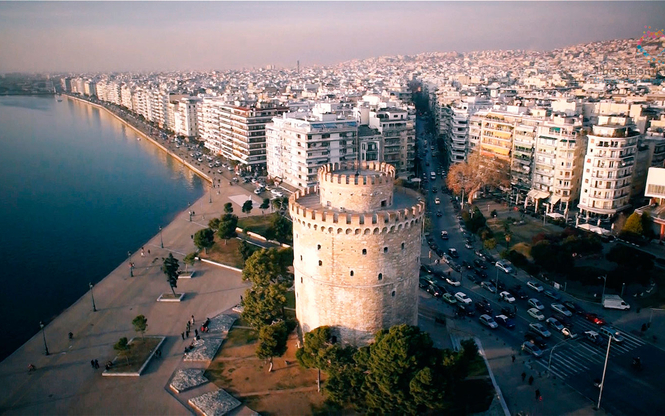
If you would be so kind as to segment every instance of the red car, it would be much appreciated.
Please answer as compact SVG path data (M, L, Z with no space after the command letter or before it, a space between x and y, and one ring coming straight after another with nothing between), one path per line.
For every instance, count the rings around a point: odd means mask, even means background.
M594 313L589 313L585 314L585 319L597 325L601 326L606 324L606 321Z

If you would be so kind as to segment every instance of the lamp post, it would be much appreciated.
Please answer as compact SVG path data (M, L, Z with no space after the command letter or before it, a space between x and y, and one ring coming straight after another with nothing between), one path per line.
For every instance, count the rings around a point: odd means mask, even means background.
M131 253L129 250L128 252L129 267L130 271L130 277L134 277L133 272L133 265L131 261Z
M495 284L497 296L500 296L498 285L499 279L499 268L495 266L496 270L496 282Z
M90 281L89 286L91 293L92 302L93 308L93 312L95 312L97 311L94 298L93 287L94 286Z
M209 189L209 203L212 203L212 193L211 195L212 189L212 185Z
M47 356L50 354L48 348L45 335L45 329L44 331L45 326L43 322L41 320L39 324L42 332L44 345L45 353Z
M160 247L163 248L164 248L162 234L162 228L163 227L159 226L160 242Z
M601 298L601 304L603 301L604 295L606 287L606 285L607 275L602 275L604 276L599 276L598 279L601 279L601 277L604 281L602 293Z
M550 377L551 373L550 371L551 365L552 356L555 349L556 348L561 345L573 339L574 338L568 338L559 342L553 346L550 352L548 363L547 371L548 375L548 379Z
M596 408L596 411L600 409L601 400L604 387L604 383L609 356L610 349L611 345L612 337L608 337L608 343L606 355L604 365L602 378L601 380L599 396L598 401Z

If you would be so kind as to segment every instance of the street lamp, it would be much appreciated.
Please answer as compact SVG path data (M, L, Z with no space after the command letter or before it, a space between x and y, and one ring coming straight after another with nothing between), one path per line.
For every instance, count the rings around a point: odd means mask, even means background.
M212 185L209 189L209 203L212 203L212 195L211 197L212 193L211 195L212 189Z
M500 296L498 284L499 282L499 268L495 266L496 270L496 282L495 287L496 285L496 290L497 296Z
M131 261L131 253L132 252L128 251L128 257L130 272L130 277L134 277L133 272L133 265Z
M611 346L612 336L608 337L608 343L606 355L604 364L603 373L600 385L600 389L598 401L596 408L596 411L600 409L601 400L604 387L604 383L609 356L610 348Z
M44 344L45 354L46 355L48 356L50 354L48 348L45 335L45 331L44 330L45 326L43 322L41 320L39 324L42 332Z
M573 339L572 337L563 340L559 342L553 346L550 352L548 363L547 371L548 375L548 379L551 375L550 369L551 367L551 362L554 350L559 346Z
M606 287L606 285L607 275L602 275L604 276L599 276L598 279L601 279L601 277L604 281L602 293L601 298L601 304L603 301L604 295Z
M160 242L160 247L163 248L164 248L162 234L162 228L163 227L159 226Z
M91 293L93 309L93 312L95 312L97 311L94 298L93 287L93 285L90 281L89 286Z

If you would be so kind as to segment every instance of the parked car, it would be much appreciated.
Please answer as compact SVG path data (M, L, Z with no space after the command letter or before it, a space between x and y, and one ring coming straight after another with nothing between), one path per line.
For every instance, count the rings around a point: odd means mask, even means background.
M564 301L563 304L566 308L574 314L583 314L585 311L578 305L571 301Z
M513 320L508 317L508 316L502 314L500 315L495 316L495 320L499 325L504 327L508 329L513 329L515 328L515 324Z
M593 344L599 345L603 343L603 339L601 335L598 332L594 331L585 331L584 334L584 339L585 339Z
M500 299L511 304L515 302L516 300L514 296L508 292L506 291L504 291L499 294L500 295Z
M510 274L514 272L514 270L510 264L504 260L500 260L495 263L495 266L504 272L508 274Z
M457 292L455 295L455 297L457 300L459 302L466 305L470 305L472 302L472 301L465 293L461 292Z
M498 328L498 325L490 315L484 314L479 317L479 321L484 325L490 328L490 329L494 329Z
M557 301L561 299L561 297L559 294L552 290L545 290L544 293L545 296Z
M543 356L543 351L539 348L532 342L531 341L527 341L522 344L522 349L525 353L533 355L535 358L539 358Z
M566 328L555 318L551 317L546 319L546 322L548 326L554 329L558 332L562 332L561 331Z
M513 293L516 298L523 300L529 298L529 296L523 289L519 284L518 284L511 286L511 293Z
M545 309L545 307L538 299L534 298L530 298L528 301L528 305L541 311Z
M473 263L477 268L485 270L487 269L487 266L483 263L485 262L480 261L479 259L475 259L473 262Z
M430 282L425 279L421 277L420 279L419 277L419 287L422 289L426 289L430 284Z
M434 202L435 202L436 205L439 205L440 203L440 198L438 197L436 197Z
M473 316L475 313L471 305L464 304L460 303L456 303L456 312L458 315L465 316Z
M586 313L584 316L585 319L590 322L600 326L601 325L605 325L606 321L595 313Z
M459 256L457 250L454 248L449 248L448 250L448 254L453 258L458 258Z
M430 294L435 297L440 297L444 294L434 285L430 284L427 288L426 291Z
M546 349L548 346L546 340L540 336L532 332L527 332L527 334L525 334L524 339L533 343L539 348L542 350Z
M573 324L571 318L557 312L552 313L552 317L556 319L564 326L568 328L572 328Z
M554 311L563 315L567 317L572 317L572 313L563 305L558 303L554 303L550 306L553 311Z
M488 275L484 270L474 269L474 273L479 277L483 279L487 278L488 276Z
M538 323L532 323L530 324L529 325L529 331L532 331L545 338L548 338L552 336L551 332L546 329L542 324Z
M496 288L493 283L486 281L484 281L479 285L483 288L487 290L491 293L496 293Z
M461 282L452 277L446 276L445 278L444 276L445 281L452 286L459 287L457 286L461 286Z
M527 284L528 287L540 293L541 292L545 291L544 290L543 286L539 283L535 281L528 281Z
M543 321L545 318L541 311L536 308L531 308L527 310L527 313L532 317L540 321Z
M470 240L466 240L465 243L465 248L469 249L473 249L473 245L471 241Z
M466 276L470 281L476 284L480 284L480 283L482 280L482 278L473 273L470 273L466 274ZM473 271L476 272L476 270Z
M448 232L444 230L445 231L441 231L441 239L444 240L448 240Z
M517 308L515 307L504 307L500 309L501 314L508 316L510 318L516 318L517 312Z
M483 252L482 254L482 251L478 250L474 252L476 256L477 256L481 259L485 261L486 261L486 258Z
M466 261L464 261L466 260L462 261L462 266L467 269L470 270L472 269L472 265Z
M475 305L476 309L486 314L492 314L493 310L490 304L482 301L478 301Z
M457 304L457 301L453 295L449 293L444 293L442 297L442 300L452 305Z
M441 210L437 210L436 215L438 217L442 217L443 214Z

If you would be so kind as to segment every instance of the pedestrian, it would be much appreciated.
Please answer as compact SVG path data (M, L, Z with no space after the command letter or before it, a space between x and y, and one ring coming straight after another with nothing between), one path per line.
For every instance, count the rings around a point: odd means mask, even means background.
M198 337L198 329L195 329L194 332L195 332L195 336Z
M515 355L513 355L511 356L512 360L512 363L514 363L516 359Z
M29 373L35 371L36 371L36 367L32 364L29 364L28 369Z
M186 325L186 329L189 330L191 329L191 321L188 321Z
M183 331L181 334L182 339L185 340L185 334Z
M530 376L528 380L528 384L531 385L532 385L534 380L533 376Z
M91 362L91 367L94 368L95 368L95 361L93 360L91 360L90 364Z
M540 398L540 391L541 390L537 389L536 388L535 395L536 400L539 400Z
M151 252L150 251L149 249L148 252L149 256Z
M524 382L526 377L526 373L524 372L521 374L522 380Z
M99 363L97 359L94 360L94 365L95 369L99 369L100 367Z
M186 338L188 338L190 333L190 330L188 330L184 333L186 334Z
M73 338L73 333L71 332L68 333L69 340L72 340Z
M195 324L195 319L193 314L191 317L191 323L193 327Z

